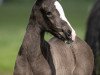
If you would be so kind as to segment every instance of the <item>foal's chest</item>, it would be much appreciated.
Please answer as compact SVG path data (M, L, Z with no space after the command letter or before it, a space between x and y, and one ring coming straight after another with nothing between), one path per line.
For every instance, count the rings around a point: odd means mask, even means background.
M75 68L75 55L74 57L73 49L70 48L70 45L68 45L60 43L54 42L53 44L51 41L50 45L51 43L51 50L50 48L53 59L53 61L56 71L56 75L67 75L65 74L69 75L73 75L72 74Z
M93 67L93 63L94 65L93 60L94 62L93 55L91 48L83 41L78 38L77 37L75 42L74 42L70 45L71 44L66 44L62 41L59 40L55 38L54 38L49 41L51 48L50 46L51 55L52 53L53 63L55 67L56 73L56 75L92 75Z

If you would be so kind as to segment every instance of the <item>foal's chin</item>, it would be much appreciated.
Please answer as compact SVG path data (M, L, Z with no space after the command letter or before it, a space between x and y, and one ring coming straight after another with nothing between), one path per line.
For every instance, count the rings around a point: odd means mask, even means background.
M66 32L66 33L63 31L59 31L61 32L54 30L56 31L45 31L51 33L52 35L65 43L69 44L73 42L72 38L70 37L73 37Z
M70 36L66 36L66 34L62 32L59 32L59 35L57 35L58 37L57 38L61 40L65 43L69 44L73 42L72 38Z

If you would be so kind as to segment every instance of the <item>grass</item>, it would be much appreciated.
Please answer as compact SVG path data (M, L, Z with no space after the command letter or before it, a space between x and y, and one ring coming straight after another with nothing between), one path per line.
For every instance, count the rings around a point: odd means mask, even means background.
M0 75L12 75L13 69L15 62L18 51L20 46L22 42L23 37L25 32L26 27L28 23L28 20L30 13L32 5L32 3L28 4L12 4L8 3L10 4L5 4L2 6L0 6ZM89 10L88 12L88 7L91 6L91 2L80 1L76 2L72 1L67 1L65 0L61 2L63 7L64 7L65 12L67 17L68 17L68 19L73 26L73 27L76 31L79 37L82 37L80 38L84 39L86 28L86 22L88 14ZM46 35L46 39L48 40L50 36L48 35Z

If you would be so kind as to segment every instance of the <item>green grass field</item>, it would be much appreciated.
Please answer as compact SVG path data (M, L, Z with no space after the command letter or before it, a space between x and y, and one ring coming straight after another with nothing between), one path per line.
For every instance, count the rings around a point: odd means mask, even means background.
M13 70L16 57L24 36L25 30L28 23L28 19L31 11L32 5L33 3L28 4L8 3L10 4L5 4L1 6L0 7L0 75L12 75ZM61 2L61 3L65 11L67 17L69 21L72 25L75 30L76 30L77 34L80 38L84 39L86 28L86 23L89 11L91 6L92 6L92 2L86 1L80 1L74 2L74 0L69 1L63 0ZM46 39L48 40L50 36L48 35L46 35Z

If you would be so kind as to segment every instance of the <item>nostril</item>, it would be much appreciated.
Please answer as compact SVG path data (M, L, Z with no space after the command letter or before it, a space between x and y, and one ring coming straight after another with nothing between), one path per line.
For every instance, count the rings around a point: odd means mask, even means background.
M67 36L71 36L71 30L68 30L67 32Z

